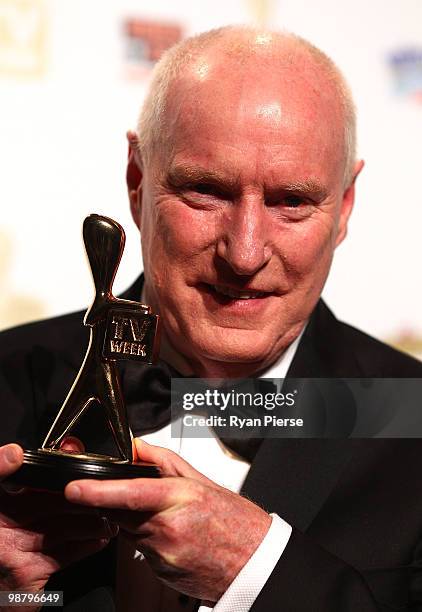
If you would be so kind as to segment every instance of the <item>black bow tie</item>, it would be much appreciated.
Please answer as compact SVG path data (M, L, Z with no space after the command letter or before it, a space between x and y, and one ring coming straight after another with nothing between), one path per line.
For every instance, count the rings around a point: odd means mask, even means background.
M181 376L178 372L164 361L160 361L156 364L149 366L141 366L135 362L127 361L124 365L121 377L122 386L130 424L133 434L137 436L154 432L160 429L169 423L171 419L171 378Z
M157 364L149 366L141 366L134 362L125 362L121 375L123 391L127 408L129 422L134 435L139 436L157 431L169 423L172 417L171 410L171 378L183 378L181 374L166 362L160 360ZM262 441L261 438L238 439L225 437L223 433L215 429L224 445L241 457L252 463Z

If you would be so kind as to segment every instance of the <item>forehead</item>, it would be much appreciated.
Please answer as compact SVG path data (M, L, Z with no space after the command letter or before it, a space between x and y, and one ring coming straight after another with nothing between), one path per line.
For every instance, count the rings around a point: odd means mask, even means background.
M343 111L339 97L332 80L310 63L302 60L298 62L252 61L241 63L232 61L213 63L212 57L196 60L170 87L165 116L167 141L170 145L168 159L199 158L207 165L224 165L228 156L238 170L251 164L261 164L267 168L276 167L278 162L296 169L302 165L304 174L312 171L313 162L319 169L324 162L333 176L342 175L344 167L344 134Z

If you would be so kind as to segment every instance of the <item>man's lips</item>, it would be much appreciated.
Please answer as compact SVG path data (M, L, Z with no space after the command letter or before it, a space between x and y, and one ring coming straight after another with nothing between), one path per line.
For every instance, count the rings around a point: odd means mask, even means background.
M213 295L216 299L222 303L228 303L234 300L261 300L274 295L274 292L258 290L250 288L244 289L238 289L231 286L217 284L201 283L199 287L208 293Z

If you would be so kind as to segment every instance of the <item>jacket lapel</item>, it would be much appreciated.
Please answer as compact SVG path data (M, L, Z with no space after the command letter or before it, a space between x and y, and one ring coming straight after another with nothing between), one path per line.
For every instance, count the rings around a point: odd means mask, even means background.
M271 512L276 512L289 523L302 531L308 528L335 486L342 472L350 460L359 441L340 439L299 439L286 438L282 439L265 439L258 451L241 492ZM286 378L317 378L356 377L363 376L351 348L344 344L342 326L321 300L312 315Z
M365 376L357 360L353 347L349 346L343 331L343 325L334 316L324 302L320 300L311 316L287 375L288 378L324 378L347 378Z
M314 439L270 439L264 441L259 450L242 489L242 493L263 507L269 512L275 512L292 525L304 532L308 528L335 486L344 468L350 460L355 441Z

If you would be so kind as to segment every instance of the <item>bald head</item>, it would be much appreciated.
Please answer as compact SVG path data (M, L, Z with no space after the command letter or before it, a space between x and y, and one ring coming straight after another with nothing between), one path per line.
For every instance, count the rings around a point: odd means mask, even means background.
M343 174L345 187L352 181L355 158L355 112L350 92L342 75L331 59L318 49L303 39L292 34L258 30L251 28L228 26L189 38L168 50L156 65L150 89L140 115L137 131L141 153L145 160L169 146L173 123L188 120L192 128L200 129L204 109L199 108L207 100L218 121L218 103L224 107L224 100L235 100L239 107L239 113L246 112L246 106L254 107L254 111L263 121L268 120L268 129L277 129L277 120L283 120L283 107L280 101L283 97L298 98L298 112L304 113L304 120L314 121L315 130L321 129L318 123L318 108L328 110L333 119L332 126L341 142Z

